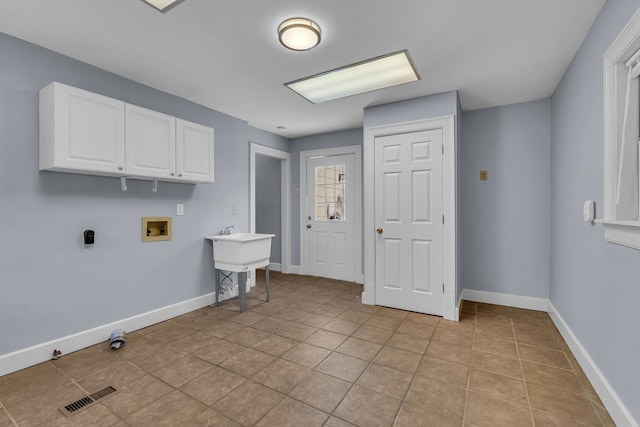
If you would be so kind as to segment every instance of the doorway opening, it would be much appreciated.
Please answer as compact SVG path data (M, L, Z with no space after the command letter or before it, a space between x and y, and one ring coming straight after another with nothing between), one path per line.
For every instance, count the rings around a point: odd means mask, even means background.
M258 228L267 227L274 224L279 227L279 235L272 240L272 261L269 269L289 274L291 257L290 246L290 229L291 225L290 216L290 154L286 152L257 144L252 142L250 146L250 233L267 232ZM257 194L257 190L260 184L258 180L268 177L272 179L279 175L279 188L274 189L267 194ZM280 200L266 200L274 197ZM256 218L259 211L261 218Z

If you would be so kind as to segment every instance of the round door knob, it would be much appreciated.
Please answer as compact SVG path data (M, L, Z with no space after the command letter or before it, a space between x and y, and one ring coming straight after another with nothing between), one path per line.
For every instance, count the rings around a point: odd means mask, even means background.
M306 227L307 229L311 229L312 227L312 225L311 224L307 224Z
M381 228L377 228L376 231L378 234L382 234L383 233L383 229Z

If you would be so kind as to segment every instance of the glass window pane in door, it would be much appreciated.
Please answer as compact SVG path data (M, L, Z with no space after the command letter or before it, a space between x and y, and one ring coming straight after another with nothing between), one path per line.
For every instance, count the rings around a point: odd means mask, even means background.
M345 164L338 164L336 165L322 166L316 167L315 174L315 208L316 221L345 221L346 185Z

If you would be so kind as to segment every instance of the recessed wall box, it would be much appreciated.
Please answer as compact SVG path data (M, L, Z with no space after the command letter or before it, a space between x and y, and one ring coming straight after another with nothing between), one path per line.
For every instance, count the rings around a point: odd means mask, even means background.
M160 241L171 240L171 217L142 217L142 241L148 242L149 241Z

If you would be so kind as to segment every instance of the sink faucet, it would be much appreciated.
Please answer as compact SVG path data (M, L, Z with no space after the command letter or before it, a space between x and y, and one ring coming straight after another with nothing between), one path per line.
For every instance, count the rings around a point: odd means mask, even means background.
M220 231L220 235L229 235L231 234L231 230L235 230L235 226L231 225L232 226L227 226L222 230Z

